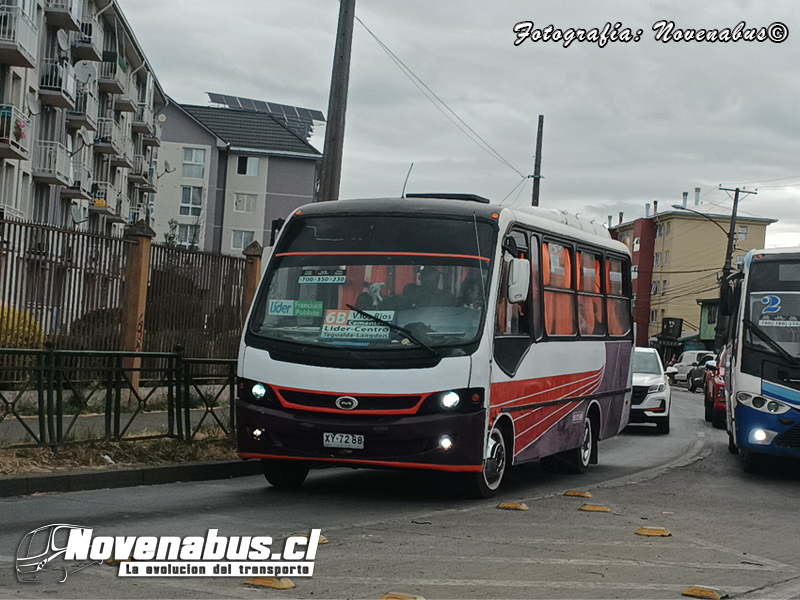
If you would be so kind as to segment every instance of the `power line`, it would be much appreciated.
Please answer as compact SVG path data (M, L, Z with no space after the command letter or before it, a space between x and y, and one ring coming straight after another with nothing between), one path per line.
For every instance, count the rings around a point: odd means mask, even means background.
M434 106L454 124L459 130L491 156L517 173L521 177L526 177L487 142L452 109L398 57L368 28L357 15L355 18L360 24L396 64L401 70ZM443 110L442 106L454 116L475 137L471 136ZM434 101L431 96L439 102L441 106Z
M522 178L503 199L500 203L501 206L517 189L518 188L526 181L526 178Z

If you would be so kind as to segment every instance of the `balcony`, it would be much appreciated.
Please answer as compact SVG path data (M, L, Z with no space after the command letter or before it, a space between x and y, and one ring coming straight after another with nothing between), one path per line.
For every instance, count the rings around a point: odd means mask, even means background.
M88 131L97 131L98 125L99 100L89 86L79 83L77 89L74 109L70 110L67 116L67 120L70 127L77 129L84 126Z
M117 191L113 184L106 182L97 182L92 188L91 201L89 207L90 212L107 216L112 216L116 213L117 199Z
M0 158L16 160L28 160L30 156L30 148L31 120L23 115L21 111L14 106L0 104Z
M146 182L138 186L141 191L147 193L156 194L157 190L158 178L153 170L150 170L146 177L147 177Z
M161 147L162 125L158 122L154 122L152 132L144 135L142 139L142 144L146 147Z
M8 65L29 68L35 68L38 42L38 29L31 18L22 11L21 7L15 6L0 6L0 63Z
M128 138L122 141L120 152L115 155L111 155L110 161L111 167L120 167L129 169L133 168L134 164L133 152L134 150L132 139Z
M81 160L78 156L74 156L71 165L70 182L69 186L61 188L61 195L63 198L87 200L92 199L92 177L91 170L88 165Z
M116 208L110 220L122 223L130 223L130 213L131 207L129 198L120 192L117 192Z
M34 179L46 184L66 186L71 183L70 175L71 161L67 148L59 142L39 140L35 144L34 153L32 161L32 175Z
M122 131L118 124L112 119L108 118L99 118L96 138L93 146L96 152L108 155L117 155L121 153L123 145L123 140Z
M153 110L147 103L142 102L137 103L136 110L132 122L132 132L147 135L152 135L153 131Z
M134 113L136 112L137 104L133 98L139 93L133 82L133 77L129 77L126 81L123 91L114 98L114 110L121 112Z
M103 55L102 48L103 44L104 32L103 28L96 19L93 17L85 20L81 23L81 30L72 34L72 58L76 61L83 61L98 62L102 61Z
M77 79L73 66L67 62L62 63L56 59L44 59L41 66L40 93L42 104L61 108L74 109L77 86Z
M49 23L61 29L69 31L80 31L83 13L83 0L44 0L44 6L46 18Z
M126 72L127 68L124 60L115 52L104 52L99 74L98 78L99 88L101 92L112 94L121 94L125 91L126 81Z
M128 181L133 184L140 185L148 184L148 168L149 166L143 155L135 155L133 162L133 167L128 174Z

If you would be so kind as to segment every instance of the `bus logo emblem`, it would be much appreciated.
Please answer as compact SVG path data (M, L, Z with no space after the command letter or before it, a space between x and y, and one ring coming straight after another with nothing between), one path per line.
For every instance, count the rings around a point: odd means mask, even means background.
M351 410L355 409L358 405L358 401L354 398L349 396L343 396L336 399L335 403L338 408L342 410Z

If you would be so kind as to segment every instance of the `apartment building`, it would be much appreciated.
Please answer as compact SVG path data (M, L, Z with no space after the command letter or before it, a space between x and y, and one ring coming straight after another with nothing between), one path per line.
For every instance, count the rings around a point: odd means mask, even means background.
M264 246L270 245L273 221L286 217L295 209L314 200L317 172L322 156L308 141L315 124L325 120L321 112L306 109L214 94L209 94L217 106L182 105L171 101L163 112L163 142L161 152L163 171L160 175L158 194L150 224L156 232L158 242L174 235L177 244L187 248L238 255L255 240Z
M110 235L121 235L125 224L147 216L157 180L155 164L160 143L160 123L156 116L166 104L166 98L116 0L0 0L0 218L30 221L66 228L75 228Z
M612 236L626 244L632 252L632 278L634 297L634 320L637 326L636 345L645 347L657 344L664 319L683 319L682 338L687 339L700 335L701 309L696 299L718 296L719 281L726 258L727 238L731 215L721 211L719 207L700 203L699 189L695 189L694 205L688 204L688 194L684 194L682 203L663 212L658 211L658 202L654 202L652 214L647 203L645 217L626 222L610 228ZM750 216L738 213L732 262L735 270L750 249L764 248L767 225L777 222L773 219Z

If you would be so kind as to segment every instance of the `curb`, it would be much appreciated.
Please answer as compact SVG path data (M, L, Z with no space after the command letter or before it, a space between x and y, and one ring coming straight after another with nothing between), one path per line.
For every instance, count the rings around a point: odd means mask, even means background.
M29 495L37 493L58 493L162 484L169 483L223 479L256 475L261 473L260 460L230 460L228 461L210 461L128 469L77 472L61 474L12 477L0 477L0 498Z

